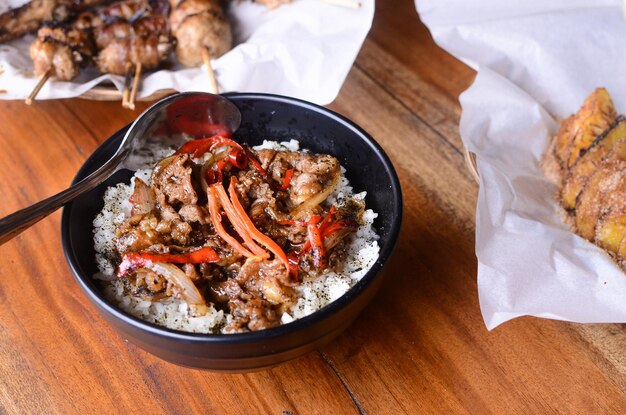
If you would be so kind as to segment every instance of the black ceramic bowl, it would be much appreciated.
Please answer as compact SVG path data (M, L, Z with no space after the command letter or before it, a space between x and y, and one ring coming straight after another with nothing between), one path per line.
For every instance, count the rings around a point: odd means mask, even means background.
M327 343L345 330L372 298L383 281L381 271L392 253L400 230L402 215L402 199L400 185L392 164L379 145L364 131L345 118L322 107L292 98L263 94L236 94L225 94L242 112L242 123L234 138L250 145L260 144L264 139L279 140L298 139L303 148L336 156L347 170L346 175L356 191L367 190L366 205L379 214L374 226L380 237L380 256L371 270L343 296L312 315L279 327L257 332L222 335L193 334L169 329L143 321L126 313L107 301L91 276L97 271L93 244L92 221L103 205L103 195L107 186L130 179L130 172L119 172L97 188L81 196L64 208L62 219L62 241L66 258L77 281L102 316L119 331L122 336L145 350L166 360L186 366L222 371L246 371L272 366L304 354ZM124 136L127 127L112 136L95 151L78 172L73 182L82 179L102 165L115 151Z

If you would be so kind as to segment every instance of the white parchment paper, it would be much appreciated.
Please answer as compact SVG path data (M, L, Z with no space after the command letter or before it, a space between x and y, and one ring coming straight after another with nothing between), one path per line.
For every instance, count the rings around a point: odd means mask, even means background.
M374 0L362 0L360 9L354 9L330 5L318 0L295 0L291 3L271 10L249 1L232 2L228 11L232 21L236 45L232 50L212 62L221 92L237 91L246 92L265 92L292 96L325 105L334 100L371 26L374 12ZM4 71L0 78L0 99L25 99L39 80L32 72L33 68L28 49L34 36L29 36L0 45L0 65ZM144 77L138 96L144 97L162 89L174 89L180 91L209 91L210 85L204 68L187 68L175 63L170 69L153 72ZM97 85L109 80L121 91L123 87L123 76L99 75L95 69L84 70L74 82L48 82L38 95L37 99L65 98L78 96ZM0 0L0 12L25 2L24 0Z
M589 93L601 85L608 89L619 112L626 113L626 25L622 0L416 0L417 10L439 45L478 71L474 84L460 96L462 111L460 131L464 144L476 154L481 179L477 210L476 248L480 305L486 325L490 329L510 319L524 315L580 322L626 322L626 276L602 250L572 233L561 221L553 195L557 189L545 179L538 163L558 125L557 120L577 111Z

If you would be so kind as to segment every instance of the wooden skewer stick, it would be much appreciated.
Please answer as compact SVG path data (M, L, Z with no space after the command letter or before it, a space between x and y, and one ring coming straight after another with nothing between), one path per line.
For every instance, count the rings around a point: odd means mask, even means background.
M361 7L361 2L358 0L321 0L322 2L333 5L351 8L357 9Z
M51 69L48 69L41 77L39 81L31 93L25 100L26 105L31 105L33 101L34 100L41 89L50 77L51 75Z
M204 64L206 68L209 79L210 85L210 92L214 94L218 94L218 87L214 71L213 70L209 53L207 49L203 47L202 52L202 59Z
M134 110L135 108L135 101L138 88L141 77L142 71L142 65L140 62L136 64L135 70L135 74L129 99L127 108Z
M124 83L124 87L122 97L122 107L124 108L128 108L128 104L129 100L131 84L132 75L131 68L132 70L132 65L129 61L126 65L126 74Z

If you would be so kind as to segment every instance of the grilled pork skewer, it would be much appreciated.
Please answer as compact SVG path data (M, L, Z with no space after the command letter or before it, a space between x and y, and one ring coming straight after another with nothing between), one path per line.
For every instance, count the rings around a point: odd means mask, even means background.
M48 78L52 77L58 80L71 80L79 74L80 68L93 60L102 73L125 74L129 67L135 66L135 77L127 106L133 108L142 67L153 69L166 59L171 47L166 15L167 3L159 5L157 1L151 0L153 7L142 1L114 4L101 10L98 14L90 13L82 13L71 25L58 27L44 27L39 30L38 37L31 45L30 51L34 64L36 74L41 76L40 81L26 101L30 104ZM153 11L159 12L155 16L145 15Z
M117 22L112 26L105 27L95 33L97 47L101 48L95 60L99 72L122 75L126 73L127 63L134 65L141 63L144 70L156 69L168 56L171 49L171 42L168 35L166 20L160 16L143 18L131 25L126 23L121 24Z
M140 18L131 25L122 21L116 21L102 29L98 28L95 32L96 46L101 49L96 60L96 65L101 73L126 74L126 80L123 95L122 106L131 109L135 108L134 103L143 68L154 69L160 65L168 56L171 49L171 43L167 18L165 12L158 15ZM134 65L134 75L132 86L129 92L130 70Z
M44 27L39 30L37 39L31 44L30 51L33 60L35 73L40 76L40 80L25 101L29 106L50 77L62 80L70 80L77 76L80 71L79 67L87 64L93 56L95 49L90 36L84 31L71 27Z
M122 75L126 73L128 64L135 65L141 63L144 69L153 69L166 59L171 49L171 43L167 18L169 7L166 0L140 0L136 1L115 3L103 9L96 15L85 13L78 18L79 24L83 27L91 29L98 54L95 58L96 65L100 72Z
M138 0L130 2L119 2L93 13L86 12L81 14L69 28L42 29L39 37L31 46L31 52L35 65L35 72L39 75L68 81L78 75L81 65L93 60L101 73L128 74L129 68L136 67L134 87L136 87L142 69L153 69L166 59L171 47L168 22L178 40L176 51L179 61L188 66L198 66L205 63L213 81L213 89L217 90L210 64L210 57L217 57L230 49L232 42L230 27L219 0L170 0L176 7L167 20L168 4L162 0Z
M78 29L74 27L43 27L38 32L38 38L30 45L30 53L33 60L35 74L42 76L43 74L48 73L50 77L60 80L70 80L78 76L81 66L84 66L91 61L95 53L95 46L90 35L87 31Z
M0 42L4 42L15 38L30 32L34 32L45 23L62 23L67 21L79 12L95 5L109 2L112 0L33 0L24 5L15 9L10 10L0 15Z
M203 62L202 57L205 49L211 58L217 58L232 48L232 37L230 25L227 20L220 0L170 0L171 7L170 20L171 33L177 39L176 52L177 58L183 65L193 67L201 66Z
M31 45L30 52L34 63L35 73L40 76L46 73L58 80L71 80L79 74L81 67L94 60L99 70L104 73L125 74L128 63L135 64L140 63L146 68L150 69L154 68L167 57L170 49L167 31L167 20L164 15L156 16L138 17L132 24L122 19L127 16L135 16L139 10L148 4L144 2L135 2L134 7L129 8L127 3L121 9L119 4L114 4L97 14L83 13L71 26L45 27L39 30L38 37ZM108 20L108 24L103 23Z

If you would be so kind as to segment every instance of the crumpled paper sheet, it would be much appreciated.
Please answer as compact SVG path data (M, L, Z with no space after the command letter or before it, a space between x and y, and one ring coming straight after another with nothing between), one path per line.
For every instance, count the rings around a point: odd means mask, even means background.
M607 87L619 112L626 113L626 25L622 0L526 0L522 2L510 0L417 0L416 5L421 17L440 46L475 69L477 74L474 84L460 96L462 111L460 133L466 147L476 154L480 178L476 230L476 253L478 261L478 285L480 304L486 326L491 329L508 320L525 315L579 322L626 322L626 276L602 249L573 234L562 221L554 197L557 188L548 181L540 169L539 162L558 126L558 121L577 111L589 93L599 86Z
M354 9L330 5L318 0L295 0L291 3L271 10L249 1L232 2L228 12L232 19L236 47L221 57L212 61L220 91L261 92L291 96L321 104L328 104L335 99L371 26L374 13L374 0L362 0L360 9ZM0 99L24 99L30 94L39 79L32 73L33 68L29 53L29 46L34 37L29 36L0 45L0 65L4 71L0 76L0 95ZM144 76L138 98L146 97L161 89L174 89L180 91L210 91L210 86L205 67L187 68L175 63L172 68L156 71ZM119 91L123 91L123 76L101 75L91 67L72 82L47 82L36 99L70 98L78 96L107 80L111 81ZM0 11L23 4L25 0L0 0Z

